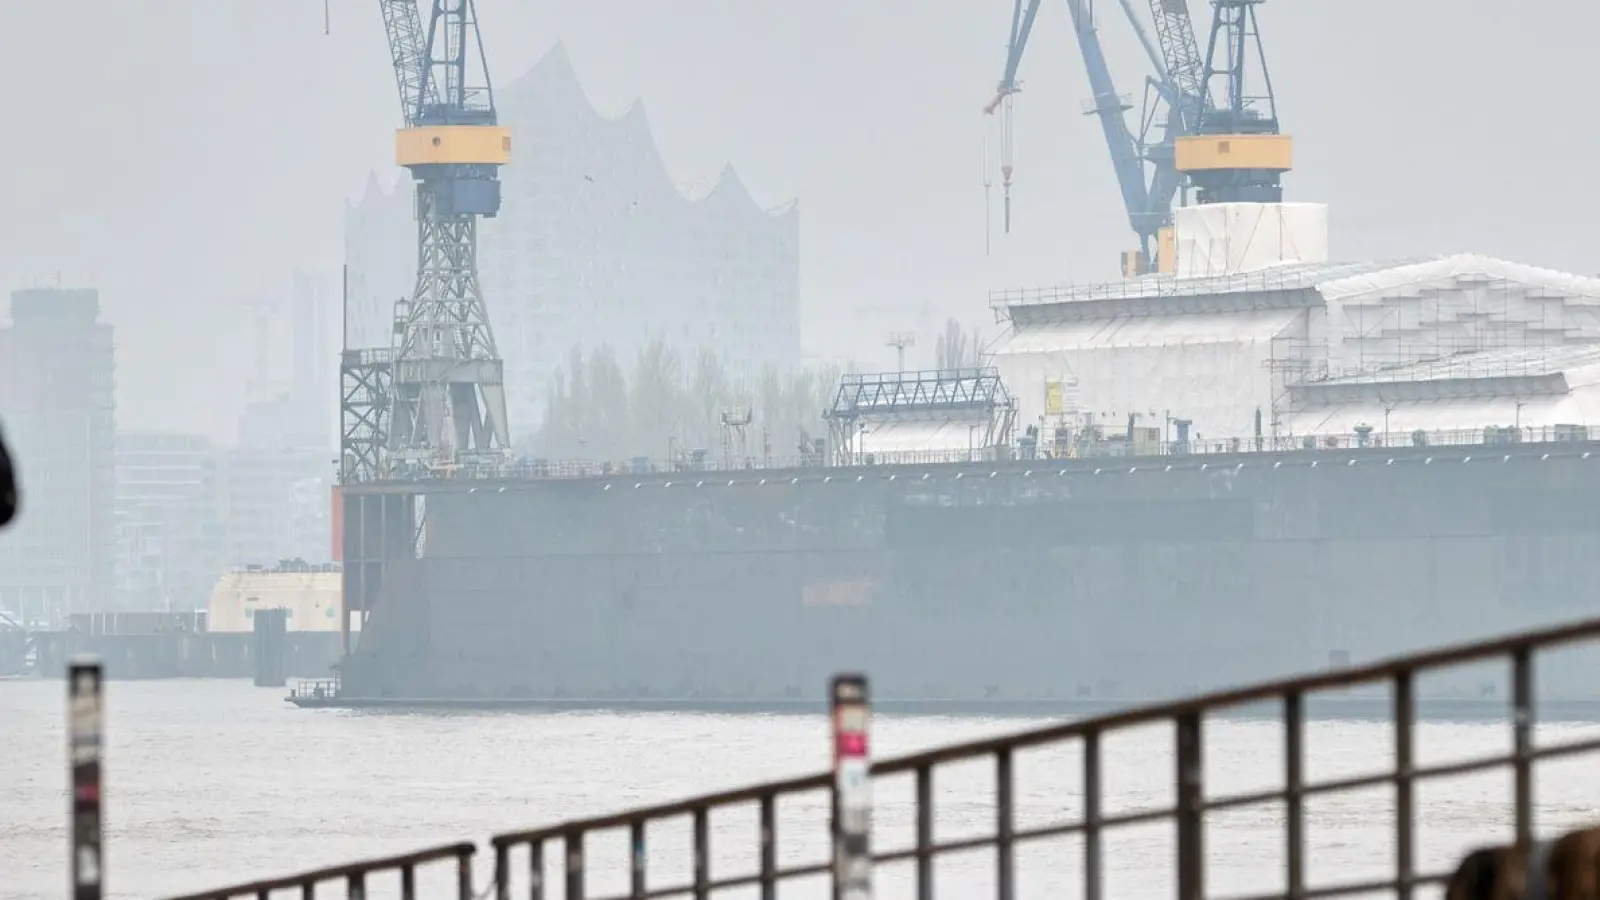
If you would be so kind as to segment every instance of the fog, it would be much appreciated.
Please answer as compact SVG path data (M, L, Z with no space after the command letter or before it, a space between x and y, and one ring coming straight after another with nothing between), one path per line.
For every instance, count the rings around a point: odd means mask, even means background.
M1047 3L1034 34L1016 103L1015 229L984 256L983 115L1002 67L1009 13L1005 4L938 2L752 4L721 0L580 2L576 0L480 0L491 71L503 83L563 40L595 106L616 114L642 99L668 166L685 190L706 184L729 162L763 205L800 200L805 353L816 358L858 357L869 367L890 368L889 330L920 330L926 363L945 317L989 325L989 288L1111 277L1130 238L1099 129L1078 111L1089 89L1062 5ZM343 210L374 170L393 179L391 140L399 119L383 33L373 3L332 0L328 35L318 0L265 4L188 0L135 4L66 0L50 4L8 3L0 47L15 74L10 105L18 136L0 146L9 213L0 227L0 277L8 285L97 286L118 340L118 427L198 432L231 442L253 359L247 299L285 289L295 268L333 274L341 262ZM1590 76L1581 44L1600 22L1600 8L1570 0L1541 4L1536 15L1489 2L1276 0L1259 12L1285 129L1296 135L1296 170L1286 177L1286 197L1332 204L1333 256L1346 260L1469 250L1552 267L1588 272L1587 228L1599 188L1562 170L1586 153L1598 127L1571 113L1570 95ZM1147 67L1115 5L1102 2L1103 33L1120 91L1137 93Z

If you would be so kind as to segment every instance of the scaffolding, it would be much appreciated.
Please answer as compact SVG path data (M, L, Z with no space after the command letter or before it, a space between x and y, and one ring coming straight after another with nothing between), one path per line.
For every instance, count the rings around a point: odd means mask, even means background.
M388 438L393 354L387 347L355 350L345 349L341 356L341 443L340 482L345 483L376 480L386 474L386 450Z
M1002 457L1012 442L1017 407L994 367L977 367L874 374L847 374L841 378L832 406L825 414L830 430L829 444L833 464L843 466L906 462L951 462Z

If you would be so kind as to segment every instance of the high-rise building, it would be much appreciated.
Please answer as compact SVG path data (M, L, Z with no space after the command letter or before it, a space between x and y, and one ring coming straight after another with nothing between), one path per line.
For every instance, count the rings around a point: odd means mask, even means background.
M337 457L333 450L240 447L223 453L218 464L225 537L223 556L226 567L253 565L270 566L284 560L300 559L310 563L326 563L331 555L331 513L329 501Z
M117 527L116 594L122 607L141 610L188 610L204 608L217 576L223 572L224 534L220 517L216 453L207 438L191 435L147 432L121 432L116 438L116 507Z
M793 202L773 211L761 209L729 167L705 196L691 201L673 184L655 145L643 108L637 104L617 120L603 117L588 103L563 47L557 46L527 74L496 92L499 117L513 135L513 160L501 173L505 201L498 217L480 224L480 272L500 354L504 359L512 435L527 435L537 428L546 384L573 348L611 347L626 367L642 346L657 338L685 354L700 347L714 349L737 379L770 364L782 371L800 364L798 213ZM411 292L417 266L409 180L387 192L373 179L364 197L346 213L346 242L350 289L349 335L352 346L388 346L394 303Z
M12 327L0 331L0 416L17 465L23 506L17 524L0 539L0 606L29 618L56 618L74 612L106 610L114 606L115 529L114 356L112 327L100 321L97 290L52 288L19 290L11 295Z
M314 563L326 562L330 554L330 512L328 498L337 455L338 377L338 278L296 271L288 290L257 303L258 357L247 400L240 413L238 446L219 454L216 473L223 529L221 552L224 567L277 564L281 560L301 559Z

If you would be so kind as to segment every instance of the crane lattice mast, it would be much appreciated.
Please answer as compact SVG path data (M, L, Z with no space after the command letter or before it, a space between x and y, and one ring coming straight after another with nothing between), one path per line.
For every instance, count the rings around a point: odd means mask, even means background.
M502 361L498 355L477 269L477 231L479 219L496 216L502 199L498 168L510 161L510 131L498 123L473 0L429 0L426 24L415 0L380 0L404 119L396 141L396 158L414 177L418 268L413 296L396 304L393 342L392 409L387 440L395 459L445 463L505 450L509 445Z

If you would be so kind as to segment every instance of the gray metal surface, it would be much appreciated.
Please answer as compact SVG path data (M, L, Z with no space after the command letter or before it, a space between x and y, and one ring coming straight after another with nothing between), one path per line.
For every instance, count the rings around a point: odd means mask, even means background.
M1345 666L1434 644L1548 623L1592 612L1600 538L1600 462L1587 444L1464 448L1015 463L1004 465L747 473L738 480L708 473L563 481L412 483L409 490L426 495L425 548L370 550L366 558L388 563L380 585L365 581L371 617L344 672L347 695L419 698L684 698L785 700L810 696L831 670L870 670L883 700L1149 700L1291 672ZM1583 660L1563 659L1542 673L1547 698L1575 700L1596 695ZM1466 670L1424 687L1428 699L1485 698L1492 677ZM394 484L361 486L360 501L379 503Z

